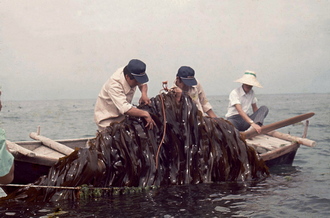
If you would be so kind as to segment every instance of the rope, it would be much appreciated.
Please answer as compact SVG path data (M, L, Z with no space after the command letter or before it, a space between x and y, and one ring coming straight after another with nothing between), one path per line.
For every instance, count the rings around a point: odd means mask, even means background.
M163 83L163 89L159 91L160 95L158 96L160 96L162 107L164 127L163 128L163 135L157 150L156 157L155 156L156 160L155 160L156 162L156 170L158 169L159 161L159 156L160 150L164 141L166 133L166 116L164 100L162 95L161 94L162 91L164 91L168 92L167 83L167 81L166 81L164 82Z
M47 186L37 185L29 184L25 185L21 184L0 184L0 187L26 187L31 188L29 187L34 188L45 188L62 189L68 189L75 190L79 190L83 187L78 186L80 187L73 187L57 186Z
M146 190L156 188L156 186L142 187L95 187L84 185L75 187L65 186L48 186L42 185L26 184L28 185L20 184L0 184L0 187L17 187L24 188L22 187L29 188L45 188L58 189L77 190L82 190L86 189L91 190L115 190L134 189L142 189Z

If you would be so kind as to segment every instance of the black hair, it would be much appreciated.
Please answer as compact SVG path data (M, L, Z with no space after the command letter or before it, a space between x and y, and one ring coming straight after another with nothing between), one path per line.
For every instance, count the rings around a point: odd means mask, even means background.
M133 75L131 74L127 68L127 66L125 66L123 71L124 73L124 75L128 75L131 80L135 79Z
M183 83L182 79L178 76L177 77L179 83Z

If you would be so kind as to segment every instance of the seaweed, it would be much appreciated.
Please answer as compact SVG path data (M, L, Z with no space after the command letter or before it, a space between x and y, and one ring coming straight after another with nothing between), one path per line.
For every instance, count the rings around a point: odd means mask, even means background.
M60 159L50 170L48 174L39 178L33 185L21 188L1 199L0 201L26 201L30 202L41 201L57 201L65 199L75 200L92 196L100 196L131 192L162 186L207 183L229 181L249 181L264 178L269 175L268 169L252 147L248 146L240 134L231 123L221 118L212 118L204 116L197 108L189 96L183 95L179 104L175 99L173 92L162 93L151 99L151 105L139 105L138 108L149 111L157 125L152 129L145 128L145 122L143 118L126 116L122 122L113 123L104 130L97 133L95 138L89 142L89 148L83 148L77 149L69 155ZM51 188L56 186L64 188ZM72 189L64 187L73 187Z

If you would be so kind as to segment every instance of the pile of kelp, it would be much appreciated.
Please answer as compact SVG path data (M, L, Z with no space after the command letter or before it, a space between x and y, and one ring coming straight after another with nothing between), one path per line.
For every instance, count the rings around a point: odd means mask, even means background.
M95 139L90 142L90 148L77 149L70 155L61 159L52 167L47 175L42 177L31 186L19 189L6 197L6 199L28 201L55 201L63 199L77 199L89 195L100 195L117 193L146 188L173 185L207 183L225 181L243 181L259 179L268 176L268 170L263 161L259 159L254 149L246 145L239 132L228 122L220 118L211 118L203 116L189 97L183 95L180 103L176 102L174 94L170 93L162 93L151 99L151 105L137 106L141 109L149 111L157 125L151 130L145 127L145 122L143 118L129 117L127 116L123 122L112 124L103 131L98 133ZM84 188L90 190L85 192Z

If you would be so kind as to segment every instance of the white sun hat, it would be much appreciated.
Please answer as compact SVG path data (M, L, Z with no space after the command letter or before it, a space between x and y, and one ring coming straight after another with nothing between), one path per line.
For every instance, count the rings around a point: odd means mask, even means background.
M257 81L256 77L256 73L252 71L245 71L244 75L240 78L234 81L235 82L237 82L249 85L254 86L261 88L263 88L261 84Z

